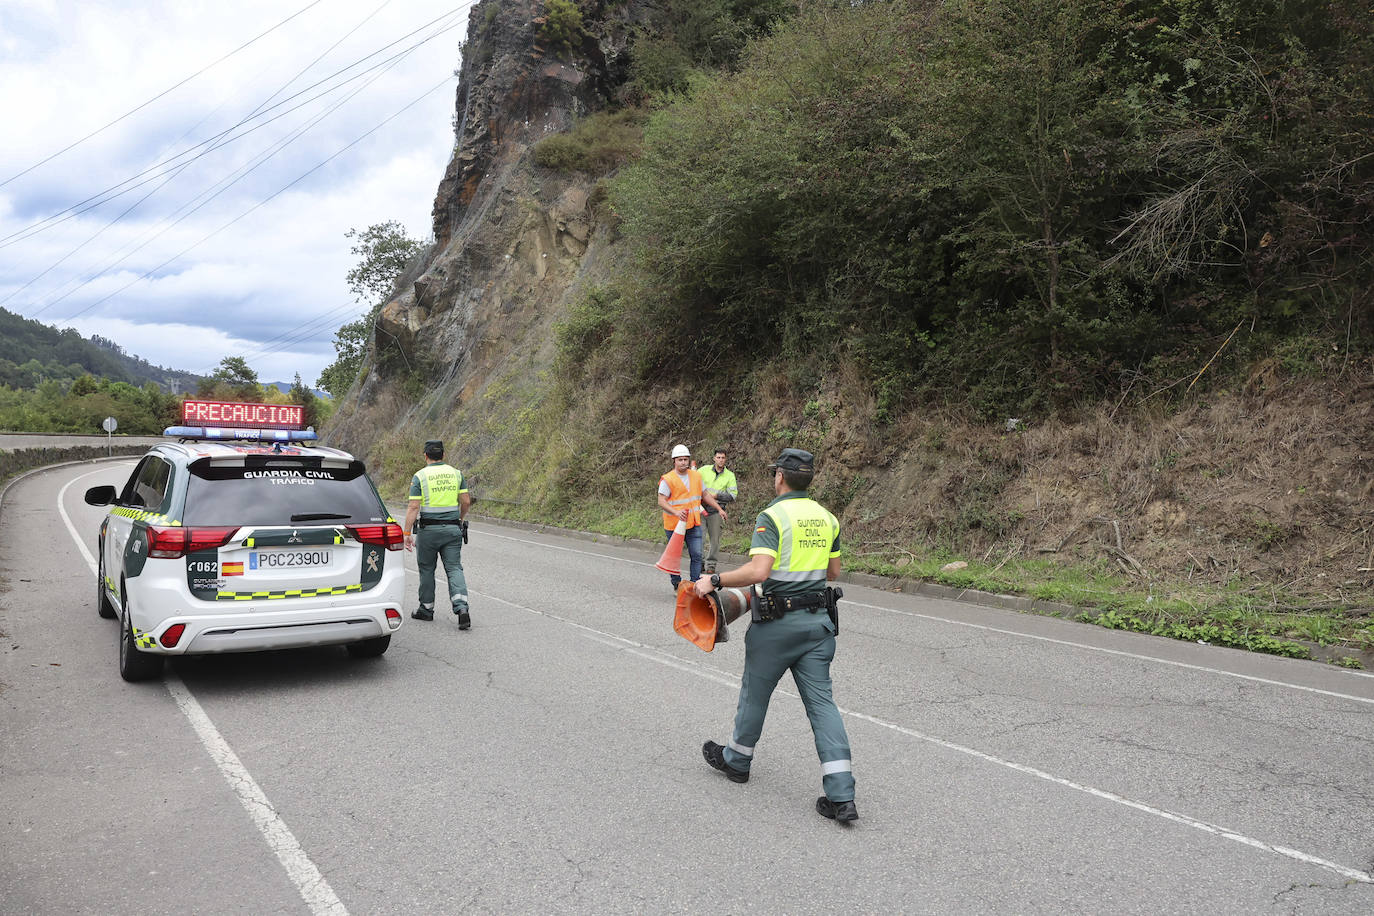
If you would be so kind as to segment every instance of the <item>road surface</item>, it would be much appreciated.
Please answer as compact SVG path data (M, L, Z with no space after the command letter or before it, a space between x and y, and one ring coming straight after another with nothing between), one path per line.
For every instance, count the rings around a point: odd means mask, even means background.
M86 487L123 481L133 461L57 468L27 477L10 488L0 518L0 912L9 913L803 913L1240 913L1369 914L1374 909L1374 679L1366 674L957 603L848 586L834 677L852 744L861 820L848 830L813 812L821 777L803 710L789 681L779 686L748 785L732 784L701 761L701 741L728 739L743 658L742 633L707 655L672 633L670 586L649 552L474 521L464 557L473 603L473 630L461 633L449 613L428 624L407 620L381 660L353 660L341 648L178 660L161 682L127 685L117 675L115 623L96 616L93 556L101 511L81 502Z

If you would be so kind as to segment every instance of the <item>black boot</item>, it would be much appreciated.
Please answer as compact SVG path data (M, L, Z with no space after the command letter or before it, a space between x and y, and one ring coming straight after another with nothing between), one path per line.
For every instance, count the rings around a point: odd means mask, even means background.
M825 817L843 823L853 822L859 818L854 800L839 802L834 802L822 795L816 802L816 811Z
M723 756L723 747L711 741L703 743L702 751L703 757L709 765L725 774L727 778L736 783L746 783L749 779L749 772L735 769L726 763Z

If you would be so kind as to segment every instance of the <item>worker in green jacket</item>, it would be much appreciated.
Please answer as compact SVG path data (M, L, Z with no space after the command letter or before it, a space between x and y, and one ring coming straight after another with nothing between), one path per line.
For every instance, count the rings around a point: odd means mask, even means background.
M717 503L722 505L735 501L738 495L738 488L735 473L726 467L726 452L722 447L715 451L712 465L699 472L702 478L704 492L714 497ZM705 560L705 571L708 575L716 571L723 519L721 514L704 501L703 508L705 513L704 526L708 541L708 548Z

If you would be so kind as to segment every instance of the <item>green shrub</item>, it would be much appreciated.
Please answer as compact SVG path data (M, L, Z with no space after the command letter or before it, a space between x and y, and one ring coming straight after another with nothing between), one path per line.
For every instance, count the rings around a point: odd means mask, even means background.
M539 39L553 51L569 55L579 46L586 35L583 24L581 11L575 3L570 0L546 0L544 21L539 30Z
M637 155L642 144L643 126L647 116L639 109L628 108L610 112L596 112L576 122L570 131L545 138L535 145L533 155L536 165L564 172L579 171L594 175L602 175L612 171Z
M1362 224L1374 191L1374 164L1359 144L1374 106L1374 84L1361 76L1374 44L1358 0L1313 4L1148 0L1122 5L1090 0L894 0L884 3L810 5L766 37L732 46L731 34L669 2L671 28L639 40L635 74L649 86L683 93L649 121L643 154L615 177L610 198L653 286L672 292L660 305L662 321L684 320L670 340L706 327L747 327L751 332L702 342L744 360L760 350L852 362L874 383L880 410L889 417L916 399L961 395L983 416L1024 415L1126 389L1187 391L1168 384L1216 359L1204 381L1235 375L1291 335L1346 336L1339 358L1371 349L1371 311L1350 304L1374 283L1374 245ZM1290 372L1318 365L1319 349L1287 347L1277 355Z

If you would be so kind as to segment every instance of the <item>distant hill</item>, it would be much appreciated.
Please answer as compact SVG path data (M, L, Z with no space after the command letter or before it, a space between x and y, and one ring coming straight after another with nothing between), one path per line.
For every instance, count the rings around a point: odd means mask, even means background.
M265 387L274 387L284 393L289 393L293 387L293 383L279 381L263 383ZM311 390L317 398L330 399L331 397L327 391L317 388Z
M156 366L137 356L129 354L114 341L96 335L87 339L71 328L59 329L0 308L0 383L16 389L30 389L47 380L71 381L86 374L115 381L122 381L140 387L152 381L171 393L194 391L201 376L188 372Z

